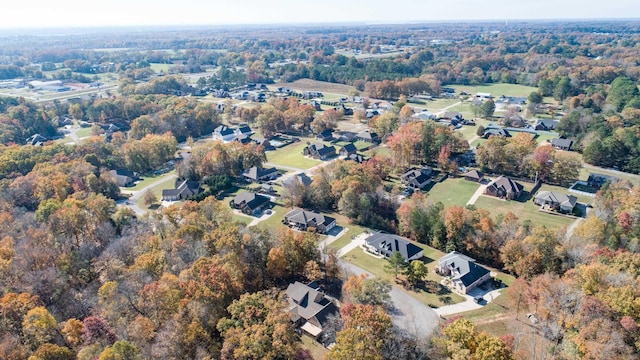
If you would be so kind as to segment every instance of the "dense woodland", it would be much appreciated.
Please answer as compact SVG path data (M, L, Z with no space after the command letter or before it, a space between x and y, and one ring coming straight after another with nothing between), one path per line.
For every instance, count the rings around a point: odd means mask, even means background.
M536 114L547 97L560 102L558 132L573 140L587 163L640 173L640 25L636 22L530 23L483 23L392 26L261 28L258 39L254 28L156 29L144 33L115 28L89 33L70 31L54 40L34 34L0 36L0 79L65 79L90 83L106 72L118 75L118 90L103 98L34 103L23 98L0 97L0 359L310 359L286 315L282 291L291 281L317 281L343 301L340 317L326 336L336 341L328 359L529 359L535 350L515 336L497 337L480 331L467 318L449 318L429 340L393 328L388 310L390 285L375 279L345 276L335 253L319 254L318 235L235 223L228 205L209 195L138 216L130 209L116 204L123 194L107 172L122 167L143 173L156 171L175 158L179 143L187 143L231 119L231 105L221 114L213 104L174 94L194 89L181 75L220 67L215 76L200 80L195 87L227 89L253 82L269 83L308 78L352 85L369 98L394 100L393 108L368 123L385 141L392 156L376 154L362 164L338 160L322 169L308 188L296 183L288 185L282 199L289 205L341 213L353 223L399 234L444 251L457 250L518 277L506 293L517 309L536 309L547 345L542 352L552 359L635 359L640 352L640 187L625 181L605 185L596 196L592 213L569 234L563 229L543 227L510 213L496 214L479 208L443 205L418 192L402 203L389 194L389 183L410 166L433 165L444 173L456 173L458 159L470 146L457 132L431 121L405 123L411 114L406 98L418 94L439 95L442 87L452 84L514 83L537 87L526 110ZM487 172L539 179L547 183L564 185L577 178L581 163L549 147L537 147L533 139L521 133L511 138L490 137L477 151L478 166ZM176 166L180 178L206 181L212 188L225 187L248 167L262 165L267 158L261 145L233 143L194 146L188 159ZM317 117L314 108L291 97L236 110L235 116L268 136L280 132L318 132L335 127L342 114L332 109ZM93 137L77 145L24 146L27 138L36 133L55 138L61 117L92 123ZM156 77L150 63L172 64L165 76ZM107 141L99 127L109 123L121 128ZM389 57L358 58L339 49L370 55L393 50Z

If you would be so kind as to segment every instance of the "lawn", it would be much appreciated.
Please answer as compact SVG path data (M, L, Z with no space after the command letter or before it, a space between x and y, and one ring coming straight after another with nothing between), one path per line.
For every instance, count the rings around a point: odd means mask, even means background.
M174 65L172 64L152 63L151 62L150 66L153 71L157 73L164 72L164 73L168 73L170 67Z
M345 225L349 230L338 239L331 243L328 247L338 250L349 244L351 242L352 238L368 230L357 225Z
M92 128L90 127L85 127L87 128L82 128L77 131L76 134L79 138L83 138L92 136Z
M550 140L558 137L558 135L556 134L539 134L535 139L538 145L545 143L548 141L549 143L552 141Z
M457 98L439 98L431 100L427 100L426 104L426 108L432 113L436 113L447 107L460 102L461 101Z
M232 219L234 222L238 222L244 224L244 225L248 225L253 219L251 217L243 215L236 214L232 214Z
M306 350L308 350L313 360L321 360L325 358L329 351L316 341L310 337L305 335L300 336L300 340L302 344L301 347Z
M424 249L424 256L422 260L427 264L429 271L425 287L414 290L403 289L409 294L420 301L430 306L440 306L462 302L464 298L457 294L451 292L445 287L439 284L442 277L435 273L436 260L445 255L440 251L421 244L414 243ZM386 260L377 258L365 253L362 249L358 247L345 255L343 259L352 263L357 266L370 272L376 276L388 281L394 284L394 276L384 271L384 265Z
M436 184L428 191L428 199L433 202L442 202L445 206L447 208L454 205L461 206L465 206L468 201L478 188L480 185L474 182L468 181L463 178L450 178L442 182Z
M532 92L538 91L539 88L516 84L496 83L498 84L491 84L476 86L455 85L447 86L455 89L456 92L465 91L473 95L479 92L486 93L491 93L493 97L498 97L502 95L508 96L527 97Z
M496 198L482 195L475 203L475 207L487 209L495 216L499 214L503 214L509 211L513 213L518 217L520 221L530 220L534 226L546 226L550 228L562 227L570 225L575 219L559 215L545 213L538 211L538 206L534 204L532 200L522 202L513 200L509 201L501 200Z
M150 189L149 190L155 195L159 202L162 197L162 189L173 189L175 185L175 178L170 178L163 181ZM136 204L143 209L149 209L144 203L144 194L137 200Z
M313 141L313 140L302 138L301 141L285 146L276 150L266 152L268 162L278 165L287 166L303 169L308 169L323 162L322 161L309 158L303 155L303 150L307 145L307 141Z
M127 190L137 191L145 187L154 182L175 174L175 170L173 170L169 172L164 174L158 175L151 175L147 176L145 175L140 178L142 179L138 181L133 187L125 188Z

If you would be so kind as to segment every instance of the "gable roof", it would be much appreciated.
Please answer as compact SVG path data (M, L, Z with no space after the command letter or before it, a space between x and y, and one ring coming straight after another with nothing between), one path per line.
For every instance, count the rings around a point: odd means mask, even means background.
M304 210L299 208L297 208L285 214L284 218L289 221L308 226L313 226L322 225L327 226L336 221L334 218L318 213Z
M234 134L234 130L233 129L228 127L225 125L220 125L214 129L214 133L221 135L219 136L224 136Z
M334 146L327 146L322 143L314 143L308 146L320 156L330 155L331 154L335 154L335 150L336 151Z
M263 168L255 166L243 172L243 176L255 180L257 180L265 176L271 175L279 172L277 170L275 167L269 168Z
M349 154L357 152L357 149L353 143L349 143L349 144L344 145L340 151L341 152L345 151L346 152Z
M337 309L333 303L316 287L310 287L313 283L306 285L296 281L295 283L289 285L286 292L290 306L289 310L293 318L302 318L321 328L327 321L330 315L336 313Z
M235 206L240 206L244 205L253 210L254 210L261 206L270 201L270 198L256 193L250 192L244 192L236 195L232 200Z
M569 139L558 138L554 138L551 142L552 145L557 147L570 149L573 144L573 141Z
M310 186L313 181L309 176L304 173L299 173L292 176L282 180L283 185L287 186L291 184L295 181L297 181L305 187L306 187Z
M453 280L460 280L465 286L469 286L490 272L489 270L475 263L475 259L469 257L455 251L454 251L439 259L439 268L449 268L452 272Z
M548 191L540 191L535 197L535 199L543 200L547 202L555 203L566 206L574 207L577 202L577 197L570 195Z
M423 250L408 240L396 235L379 232L377 232L365 239L365 241L368 245L377 249L382 253L390 257L394 252L398 252L407 260L421 252Z
M475 170L471 170L463 174L464 177L476 179L478 180L483 178L484 176L484 174L483 173L479 171L474 169Z
M368 140L374 140L378 138L378 137L377 133L373 132L372 132L369 130L364 130L356 135L356 139L357 138Z
M362 163L367 160L366 159L363 155L355 153L352 153L345 158L345 160L349 160L353 161L357 163Z
M488 184L487 188L493 188L497 190L503 190L506 194L513 193L519 193L523 190L523 186L517 182L509 178L504 176L500 176L500 177L494 180Z
M549 119L538 119L535 126L537 127L539 126L549 130L552 130L556 128L558 124L558 122L557 120Z

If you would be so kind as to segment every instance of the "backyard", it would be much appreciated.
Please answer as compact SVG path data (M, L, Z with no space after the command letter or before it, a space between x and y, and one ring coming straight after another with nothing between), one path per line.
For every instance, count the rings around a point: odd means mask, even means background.
M267 162L277 165L286 166L302 169L308 169L323 162L322 161L303 156L303 149L307 146L307 142L315 142L315 139L307 138L301 138L301 141L288 145L273 151L266 152Z
M475 207L489 210L494 216L508 212L512 212L522 221L529 220L535 226L545 226L552 228L568 226L576 220L566 216L550 214L538 211L539 206L535 205L532 200L524 201L508 200L504 200L484 195L479 197L475 203Z
M443 203L445 207L455 206L465 206L471 197L478 188L480 184L466 180L463 178L449 178L446 180L436 184L428 191L428 199L434 203L439 202Z

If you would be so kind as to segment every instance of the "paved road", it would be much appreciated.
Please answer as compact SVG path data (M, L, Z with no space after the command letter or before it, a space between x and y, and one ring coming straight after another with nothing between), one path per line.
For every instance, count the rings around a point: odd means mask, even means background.
M460 313L473 310L479 309L483 307L488 303L493 301L497 297L501 294L501 289L497 289L486 293L477 289L479 291L475 292L472 290L471 294L461 295L465 298L465 302L445 306L435 309L435 312L440 316L446 316ZM482 295L485 302L479 304L474 301L474 295Z
M439 324L440 319L437 313L431 308L417 300L398 287L394 285L391 290L390 294L394 307L390 312L393 324L417 337L422 339L430 336ZM341 260L340 264L347 273L355 275L366 274L372 278L376 276L350 263Z
M129 199L126 206L133 210L136 214L142 216L148 212L138 207L136 203L139 198L144 195L147 190L169 179L177 178L177 174L172 174L167 176L163 176L154 182L136 191L131 191L133 194Z

